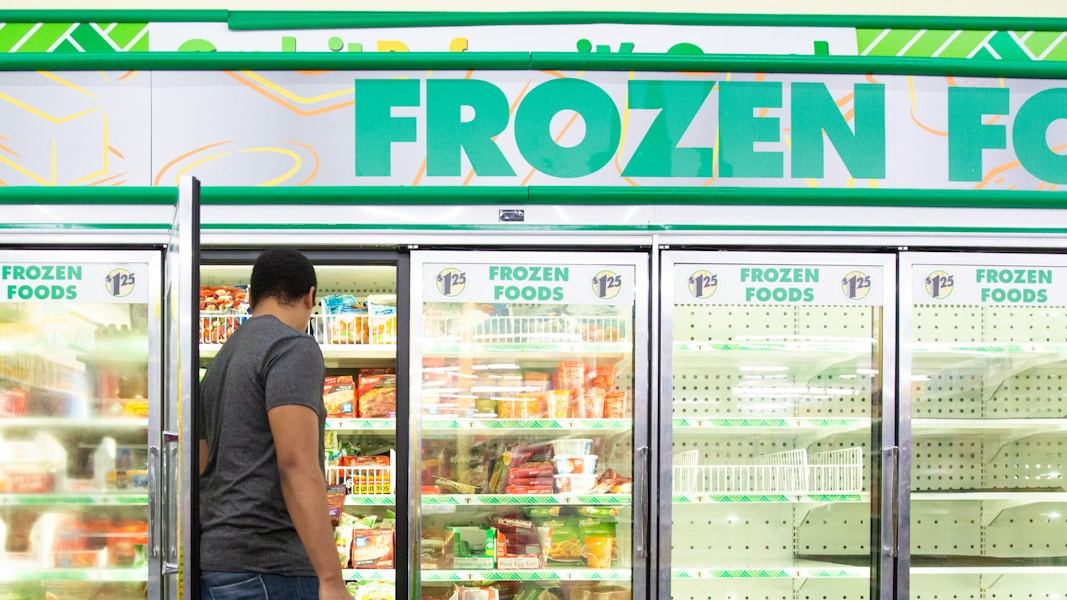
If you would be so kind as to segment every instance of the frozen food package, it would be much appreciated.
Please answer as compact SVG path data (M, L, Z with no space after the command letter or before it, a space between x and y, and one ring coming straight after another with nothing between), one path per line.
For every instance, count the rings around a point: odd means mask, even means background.
M588 387L597 388L601 389L607 392L614 390L616 386L617 370L615 366L598 366L587 369Z
M329 485L327 488L327 494L330 518L333 525L337 526L340 521L340 516L342 512L347 493L347 487L344 485Z
M610 391L605 395L604 406L604 418L611 419L622 419L630 417L630 391Z
M332 376L325 376L324 383L323 401L329 418L350 418L356 416L356 399L355 382L351 375Z
M345 525L337 525L334 529L334 534L335 542L342 570L348 568L350 564L353 536L353 530L351 526Z
M324 317L326 328L322 341L333 344L367 344L369 334L367 309L365 304L358 302L355 296L348 294L333 294L323 297L320 301L321 310Z
M605 393L603 389L599 388L584 388L578 391L578 400L574 404L578 414L572 415L576 418L587 419L599 419L604 417Z
M547 417L550 419L568 419L573 417L574 391L567 389L555 389L547 391L545 395L547 408Z
M355 531L352 538L351 565L353 569L390 569L394 567L394 531L390 529L369 529Z
M473 587L457 586L455 596L455 600L500 600L498 590L491 587Z
M361 582L354 595L354 600L396 600L396 595L395 584L391 582L372 581L374 582Z
M371 344L397 344L396 321L397 304L395 295L376 294L367 296L367 310L369 315L370 327L369 340Z
M565 389L575 391L582 389L585 385L586 369L586 365L580 361L563 361L558 363L557 369L558 377L557 389Z
M358 393L358 417L363 418L390 418L396 415L396 374L372 375L364 376L362 373L359 378Z

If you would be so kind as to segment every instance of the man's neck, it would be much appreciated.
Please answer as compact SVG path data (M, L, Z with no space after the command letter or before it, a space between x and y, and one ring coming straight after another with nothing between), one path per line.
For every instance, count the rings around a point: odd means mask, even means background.
M306 313L298 304L288 305L281 304L273 298L268 298L260 301L252 313L252 317L257 317L271 315L275 317L283 323L298 331L305 331L307 326L307 322L305 318Z

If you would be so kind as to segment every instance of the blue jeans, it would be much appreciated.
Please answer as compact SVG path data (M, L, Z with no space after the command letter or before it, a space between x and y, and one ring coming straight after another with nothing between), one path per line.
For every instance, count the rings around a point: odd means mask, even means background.
M229 572L203 571L202 576L202 600L317 600L319 585L317 577L288 576L245 572Z

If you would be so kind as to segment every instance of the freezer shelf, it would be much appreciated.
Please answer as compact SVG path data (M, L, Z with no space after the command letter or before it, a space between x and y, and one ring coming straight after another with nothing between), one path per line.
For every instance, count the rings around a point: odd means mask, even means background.
M776 562L769 561L763 564L753 564L734 566L712 567L705 565L688 567L683 565L671 568L671 578L677 580L696 579L780 579L847 578L869 578L871 568L842 565L828 562L802 560Z
M142 430L148 428L148 419L140 417L96 417L88 419L84 418L42 417L20 417L18 418L0 418L0 430L10 429L15 430L53 429L58 430L74 429L84 431L92 431L103 430L107 431L130 430Z
M147 568L108 568L74 569L55 568L22 570L6 565L0 568L0 582L27 582L36 581L53 582L64 581L87 582L147 582Z
M391 569L342 569L343 578L347 581L365 582L374 581L395 581L395 571Z
M439 419L432 416L424 416L422 423L423 429L429 435L447 435L462 431L492 432L532 434L541 431L552 433L566 432L571 433L605 431L628 431L632 426L632 421L628 419L486 419L473 418L469 419Z
M524 495L492 494L476 495L422 495L422 505L493 506L578 506L582 505L593 506L629 506L632 502L632 496L625 494L584 495L561 494L553 495L540 495L536 494Z
M0 506L64 506L85 505L108 506L148 506L148 496L144 494L114 494L100 493L98 494L0 494Z
M563 581L630 581L632 572L628 569L602 569L568 568L564 567L539 570L422 570L421 581L428 583L477 582L483 581L490 582L518 581L533 582L542 581L546 582Z
M870 494L817 494L795 495L773 494L747 495L712 494L676 494L672 496L672 503L680 505L691 504L737 504L770 503L819 504L848 503L870 503Z

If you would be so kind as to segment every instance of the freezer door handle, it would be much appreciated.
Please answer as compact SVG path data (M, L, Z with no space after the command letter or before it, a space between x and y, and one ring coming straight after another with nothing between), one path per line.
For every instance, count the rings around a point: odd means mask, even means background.
M166 576L179 574L179 568L177 564L168 562L163 562L161 570L161 575Z
M158 558L161 552L158 529L161 525L162 516L158 511L159 507L160 483L157 463L159 462L160 454L159 448L151 445L148 450L148 509L149 513L148 544L151 558Z
M649 448L646 446L642 446L637 449L638 463L641 475L640 482L641 503L640 510L648 514L649 508L649 490L650 486L649 473L650 468L649 463ZM642 525L638 534L636 552L638 559L646 559L648 556L648 524L647 519Z
M887 470L886 477L888 484L887 494L883 494L884 499L888 494L890 509L888 516L889 521L889 527L883 527L884 543L883 541L883 552L896 559L898 553L897 531L899 524L899 473L898 460L899 448L894 446L883 448L883 468Z

